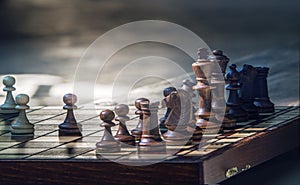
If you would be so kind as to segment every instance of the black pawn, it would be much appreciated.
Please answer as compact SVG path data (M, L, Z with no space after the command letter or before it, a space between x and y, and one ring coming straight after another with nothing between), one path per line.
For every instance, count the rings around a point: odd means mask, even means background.
M142 112L140 103L143 101L149 101L148 99L144 98L138 98L135 102L135 106L137 109L135 113L137 115L139 115L139 120L137 125L135 129L131 130L132 135L134 136L137 141L139 141L142 134L142 130L143 118L143 114Z
M149 99L148 101L144 101L140 102L140 104L143 116L142 131L142 133L140 141L138 144L138 152L141 153L165 153L166 151L166 147L165 142L160 139L158 139L158 132L155 132L155 127L157 127L157 122L155 123L152 116L152 121L151 119L151 115L150 104ZM156 125L151 125L154 124Z
M250 120L251 119L257 119L258 117L258 110L256 106L254 104L254 96L255 88L254 83L257 73L256 69L253 66L245 64L240 72L240 80L241 88L239 92L240 93L240 97L242 101L242 108L247 111Z
M160 131L162 134L168 131L167 126L166 128L165 122L167 119L172 109L171 108L167 108L165 115L161 118L160 117L160 122L159 127ZM176 91L176 88L174 87L168 87L164 89L163 92L164 97L166 97L170 95L171 93Z
M100 126L105 127L103 136L100 142L96 143L96 154L100 154L103 152L116 152L120 151L120 143L115 140L112 134L111 127L115 126L115 123L111 121L115 118L115 115L113 111L106 109L108 110L105 110L100 113L100 119L103 121L100 125Z
M240 83L239 85L240 76L237 70L236 71L236 66L235 64L231 64L233 65L229 66L230 70L229 71L225 76L229 83L230 84L226 85L226 90L229 90L229 95L226 104L229 108L228 113L226 116L228 116L234 119L238 122L247 121L248 119L248 115L246 111L242 109L241 105L241 101L239 97L238 92L240 89Z
M270 113L274 112L274 105L270 100L268 94L268 90L267 79L269 68L265 67L256 67L257 74L255 79L255 83L256 87L254 105L259 109L257 110L261 113Z
M76 135L81 136L81 124L77 123L76 119L75 118L73 110L77 108L78 107L74 104L77 102L77 98L76 95L69 93L70 94L65 94L63 98L63 102L66 104L62 107L67 110L67 114L65 119L63 123L59 124L59 133L61 136L66 135Z
M130 135L127 128L126 123L129 119L130 118L126 115L129 113L129 108L127 105L123 104L120 104L115 107L115 112L117 115L118 116L114 119L119 122L119 127L117 132L115 136L114 135L115 139L116 140L120 142L128 145L135 145L135 140L134 136Z

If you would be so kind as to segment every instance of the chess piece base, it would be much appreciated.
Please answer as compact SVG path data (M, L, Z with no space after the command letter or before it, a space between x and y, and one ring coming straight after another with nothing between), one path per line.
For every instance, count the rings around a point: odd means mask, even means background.
M59 125L59 133L61 136L66 135L81 135L82 128L81 130L82 125L80 124L75 124L63 123Z
M136 128L131 131L131 132L133 136L134 136L136 140L140 140L142 134L142 130L136 129Z
M34 128L11 128L11 133L14 134L30 134L34 133Z
M163 141L159 142L152 138L152 136L147 137L145 134L142 139L141 137L141 140L138 145L138 152L141 153L166 153L166 143Z
M12 109L8 109L0 108L0 114L14 114L18 115L19 111L20 110Z
M248 121L248 113L240 107L236 107L232 106L229 110L227 116L231 117L237 121L238 122L243 122Z
M223 129L232 129L236 128L236 122L223 122L222 125Z
M254 104L257 108L259 113L273 113L274 111L274 104L268 99L260 99L256 98L254 102Z
M96 144L96 154L98 154L110 152L118 152L122 149L120 149L120 144L118 142L108 141L101 141L97 143Z
M78 129L59 129L59 136L82 136L81 131Z
M217 123L209 121L204 121L206 122L201 122L203 123L196 125L199 127L203 134L206 133L211 134L218 133L222 131L222 125L219 123Z
M222 123L222 128L227 129L232 129L236 127L236 120L230 117L229 115L225 114L224 117L220 116L221 117L216 116L216 119Z
M183 130L177 131L178 130L172 131L173 130L169 130L163 134L164 139L167 145L187 145L191 144L191 139L190 141L191 136L191 135L192 134L187 131Z
M127 135L129 136L123 135L117 135L114 137L116 141L120 142L122 146L124 143L125 147L126 145L130 145L135 146L135 137L133 136Z
M251 119L258 119L259 113L258 115L258 111L257 107L252 103L251 102L247 103L243 103L242 107L248 114L248 118Z

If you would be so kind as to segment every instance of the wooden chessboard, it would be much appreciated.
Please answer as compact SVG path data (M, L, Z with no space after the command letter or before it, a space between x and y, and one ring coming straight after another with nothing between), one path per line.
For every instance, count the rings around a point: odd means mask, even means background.
M180 146L167 146L167 152L178 151L173 155L168 156L161 162L139 167L140 159L144 157L148 160L159 158L162 154L137 154L137 147L123 147L120 153L108 153L103 157L95 155L95 143L99 141L103 133L103 128L99 126L100 121L94 107L82 107L75 111L77 121L83 125L82 136L58 136L58 126L65 118L66 112L59 107L45 107L35 107L28 111L28 119L35 124L35 132L33 136L12 136L10 132L10 124L13 119L2 118L0 126L0 184L85 184L214 184L218 183L231 177L299 146L299 107L277 107L274 113L261 115L259 119L246 122L238 123L238 128L232 131L226 130L221 134L205 134L200 145ZM137 125L137 118L134 114L135 108L130 106L131 119L127 124L129 131ZM100 110L114 108L109 106L95 106ZM114 161L123 162L130 162L136 165L123 165ZM159 113L160 118L163 114L163 109ZM118 127L113 127L114 134Z

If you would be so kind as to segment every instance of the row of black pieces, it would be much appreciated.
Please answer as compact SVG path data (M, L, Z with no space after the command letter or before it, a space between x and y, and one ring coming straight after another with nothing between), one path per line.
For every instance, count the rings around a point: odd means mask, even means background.
M259 113L270 113L274 112L274 104L270 100L268 94L268 90L267 79L269 68L265 67L254 67L250 65L245 64L239 72L236 68L238 67L234 64L229 66L229 70L225 77L228 82L228 86L227 84L225 89L229 91L228 99L226 103L228 110L227 114L237 121L237 122L246 121L249 119L258 119Z

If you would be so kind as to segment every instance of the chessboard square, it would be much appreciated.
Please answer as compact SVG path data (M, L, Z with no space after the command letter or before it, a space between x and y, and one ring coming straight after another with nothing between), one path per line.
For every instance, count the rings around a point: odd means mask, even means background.
M5 130L1 131L0 132L0 136L6 134L10 132L11 131Z
M91 130L95 131L99 130L103 130L103 128L101 128L100 129L99 124L88 124L85 122L81 123L82 125L82 130Z
M58 110L62 111L62 106L46 106L41 110L47 110L45 111L50 110Z
M118 152L109 152L97 153L97 155L100 155L105 158L109 159L113 158L116 159L123 156L131 154L133 152L124 151L120 151Z
M42 151L46 149L44 148L25 148L21 147L23 148L8 148L4 150L2 150L1 149L0 154L4 155L5 154L11 154L26 155L37 153Z
M90 150L90 148L52 148L54 149L47 150L31 157L29 158L34 158L34 156L55 156L52 158L58 157L56 158L61 158L65 157L69 158L76 155L86 152Z
M201 149L217 149L222 148L232 143L219 143L217 144L211 144L201 147Z
M20 158L20 160L29 155L19 154L4 154L2 155L1 153L0 158L2 160L19 160Z
M205 148L207 149L203 149L195 150L185 155L186 156L201 156L206 155L216 150L215 148Z
M216 144L223 143L233 143L237 142L242 139L244 138L226 138L224 139L223 139L216 141Z
M82 137L78 136L65 136L61 137L53 136L43 136L45 137L40 137L35 139L35 141L44 142L68 142L79 139L80 138Z
M222 135L220 134L212 134L206 133L201 137L204 138L216 138Z
M47 130L35 130L34 133L35 136L39 137L44 135L48 135L52 133L53 133L53 131Z
M1 123L0 128L0 130L4 133L8 131L10 131L11 127L10 125L2 125Z
M209 139L205 141L202 139L202 141L208 143L212 143L218 141L218 139Z
M300 112L299 114L299 110L298 112L290 112L285 114L288 116L295 117L299 116Z
M26 160L38 160L36 159L45 160L63 160L70 159L70 156L64 155L58 156L50 154L47 155L43 154L38 154L36 155L31 156L27 157L26 156Z
M10 147L15 145L19 143L20 142L2 142L1 140L0 145L0 150L4 148Z
M189 150L184 150L179 152L175 155L181 156L179 155L187 155L185 154L192 152Z
M56 148L60 148L58 149L62 148L64 149L68 148L66 149L71 148L83 148L94 149L95 147L96 146L91 143L87 142L83 142L79 141L81 142L72 142L62 145Z
M78 159L91 160L95 159L96 161L97 158L95 154L95 152L93 152L93 155L80 155L75 157L74 159Z
M43 148L45 149L55 147L61 144L62 143L50 141L48 142L38 142L34 140L30 141L24 143L21 143L16 146L13 146L17 148L17 147L21 148L19 147L28 148Z
M242 127L247 125L253 122L254 121L247 121L243 122L238 122L236 123L237 127Z
M149 161L153 160L157 160L161 161L166 159L166 158L170 156L167 154L154 154L156 153L150 154L146 154L130 153L132 154L123 156L117 160L117 162L120 161L134 160L141 161L145 160L146 161L151 160Z
M256 127L249 127L251 128L247 128L242 131L246 132L260 132L266 130L266 128Z
M276 105L275 110L284 110L288 108L285 106L277 106Z
M36 110L29 113L27 114L40 115L55 115L61 114L65 113L61 110L63 109L51 109L53 110L43 108L43 109Z
M189 149L195 146L192 145L181 145L175 146L177 145L173 146L175 145L167 145L167 148L181 149Z
M273 115L275 113L259 113L259 116L266 117Z
M99 132L96 130L82 130L81 135L82 133L82 137L85 137L90 135L96 132Z
M185 156L202 156L207 154L211 151L215 151L212 149L206 149L208 150L203 151L205 150L198 150L192 151L189 153L185 154Z
M60 119L49 119L36 121L35 124L38 125L36 124L43 125L48 125L50 124L59 126L57 125L61 123L62 123L64 119L65 116L59 116L58 118ZM57 118L56 116L55 118Z
M31 114L27 114L27 118L30 120L32 121L30 122L35 122L41 120L45 120L46 119L53 118L51 117L55 115L43 115Z
M41 124L37 123L36 125L35 123L35 130L48 130L46 131L52 130L56 130L58 127L58 125L54 124Z
M265 123L261 123L257 125L255 125L255 127L264 128L269 128L277 125L279 124L267 123L263 122Z
M255 132L251 132L247 133L237 132L239 133L235 133L227 137L230 138L243 138L248 137L255 134Z
M263 123L275 125L281 124L281 123L285 121L281 119L270 119L272 120L268 120L264 122Z
M294 118L300 115L293 115L283 114L285 115L281 115L277 117L277 119L281 119L286 120Z
M6 133L8 134L5 134L1 136L0 137L0 141L3 142L12 142L10 141L22 142L26 141L30 139L32 139L36 136L30 135L11 135L11 133Z

